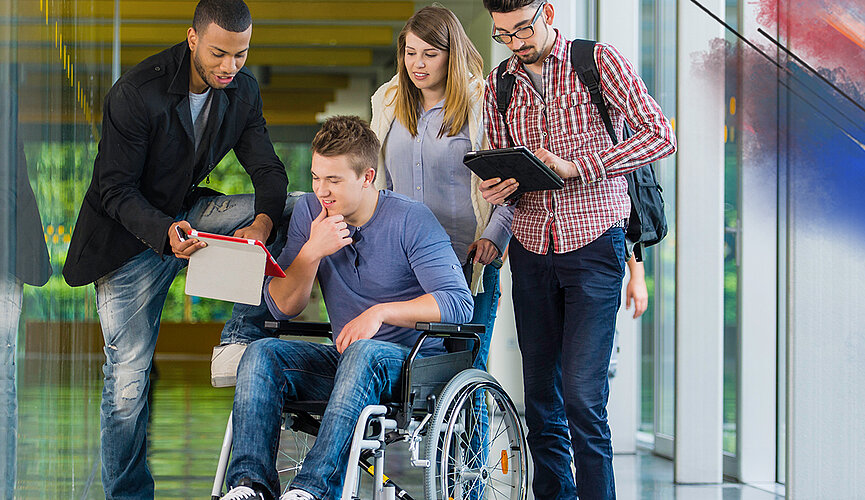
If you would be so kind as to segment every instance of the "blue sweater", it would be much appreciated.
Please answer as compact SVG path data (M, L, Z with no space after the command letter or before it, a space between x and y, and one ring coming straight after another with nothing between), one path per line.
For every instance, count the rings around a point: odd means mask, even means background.
M442 322L464 323L471 320L473 301L449 238L433 214L425 205L389 191L379 191L378 203L370 220L358 228L348 226L354 237L354 243L321 260L317 273L335 338L347 323L375 304L411 300L429 292L438 304ZM313 193L308 193L298 200L293 210L286 245L277 260L282 268L287 268L308 239L312 221L323 208ZM412 346L420 334L417 330L385 324L372 338ZM277 308L269 292L269 280L265 287L265 301L276 319L291 319ZM424 355L442 351L441 341L432 339L425 342Z

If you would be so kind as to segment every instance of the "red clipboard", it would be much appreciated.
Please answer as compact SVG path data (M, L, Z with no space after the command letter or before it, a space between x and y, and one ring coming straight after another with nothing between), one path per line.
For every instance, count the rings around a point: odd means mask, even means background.
M197 238L206 242L207 239L211 239L223 241L248 244L257 246L264 250L266 256L265 275L282 278L286 277L284 272L262 242L258 240L252 239L241 238L230 236L192 230L189 235L192 238Z

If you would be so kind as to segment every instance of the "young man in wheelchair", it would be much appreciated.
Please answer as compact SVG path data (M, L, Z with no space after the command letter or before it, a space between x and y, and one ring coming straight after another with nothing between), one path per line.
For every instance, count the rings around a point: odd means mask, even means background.
M334 345L266 338L250 344L239 366L233 413L233 452L226 483L233 487L223 499L277 499L280 487L275 466L282 408L286 400L328 400L317 439L283 500L337 499L342 491L354 426L364 407L397 395L402 364L420 333L413 328L417 321L465 323L472 317L472 299L448 236L425 205L388 191L377 191L373 185L380 145L372 130L359 118L341 116L327 120L312 142L312 165L313 191L297 201L290 225L287 243L279 259L287 277L271 279L265 286L265 299L276 319L289 319L299 314L308 303L314 279L319 280L334 334ZM445 353L441 339L428 339L421 355Z

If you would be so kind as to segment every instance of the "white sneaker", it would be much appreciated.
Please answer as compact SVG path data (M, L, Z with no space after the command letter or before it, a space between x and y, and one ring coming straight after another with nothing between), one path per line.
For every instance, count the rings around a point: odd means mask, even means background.
M297 489L293 489L281 495L280 500L315 500L315 497L309 493L303 490Z
M236 375L239 362L248 344L225 344L214 347L211 362L211 381L213 387L233 387L236 383Z
M222 500L265 500L262 494L257 492L248 486L238 486L231 489L226 495L222 497Z

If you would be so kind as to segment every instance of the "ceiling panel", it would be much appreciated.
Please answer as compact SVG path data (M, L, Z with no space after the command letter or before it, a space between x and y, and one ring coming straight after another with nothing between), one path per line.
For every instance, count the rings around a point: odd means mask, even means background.
M403 22L414 13L415 6L413 1L264 1L249 0L248 3L254 22L330 20L355 21L389 20L396 22ZM115 2L111 0L96 0L73 2L36 0L19 2L18 15L22 17L50 18L113 19ZM153 0L120 0L120 16L122 20L181 20L188 23L193 18L195 1Z
M313 25L255 25L250 47L277 46L389 46L393 43L393 29L389 26ZM178 42L186 38L187 25L171 23L159 24L122 24L120 28L120 39L122 44L148 45L161 48ZM114 40L114 30L111 24L86 25L88 26L66 25L60 28L61 34L60 39L73 40L77 44L111 44ZM18 26L19 43L53 43L53 25L47 28L43 25L32 24Z

